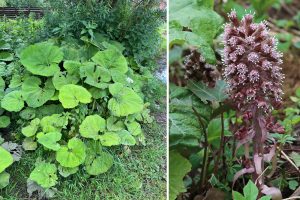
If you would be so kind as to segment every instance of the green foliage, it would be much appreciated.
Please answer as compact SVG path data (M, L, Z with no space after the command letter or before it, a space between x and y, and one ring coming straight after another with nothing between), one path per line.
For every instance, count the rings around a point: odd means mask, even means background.
M52 76L59 71L59 69L58 64L62 61L63 57L63 52L56 46L51 45L53 44L47 43L39 43L37 44L31 45L24 49L20 55L20 59L21 63L25 66L28 71L35 75L48 76Z
M10 122L10 118L7 116L0 116L0 128L5 128L9 126Z
M217 13L212 10L213 3L208 1L197 1L193 0L185 1L172 0L170 3L170 46L176 45L187 45L196 47L199 51L205 58L208 63L215 63L216 61L215 54L212 48L212 44L213 40L220 31L220 27L223 21L221 17ZM188 29L186 31L183 29Z
M139 3L129 0L121 0L113 1L109 0L103 1L83 1L73 0L69 1L63 0L58 0L54 1L48 1L44 6L50 11L45 13L45 27L42 34L46 38L54 36L62 37L63 38L71 36L78 38L83 35L93 38L95 36L94 32L100 32L107 35L111 39L121 42L126 46L126 55L134 56L137 63L144 63L148 60L153 58L157 54L159 50L161 39L158 30L163 20L164 12L158 9L159 5L157 0L143 1Z
M170 178L169 183L170 193L169 191L170 198L171 200L175 200L178 194L179 194L186 191L183 181L184 176L191 170L191 165L189 161L178 153L176 152L170 152L169 161L169 165L173 167L170 168L169 176Z
M254 183L250 180L249 180L247 184L243 189L243 196L241 193L234 191L233 192L233 199L236 200L256 200L258 195L258 189ZM264 196L259 199L260 200L271 200L271 196Z
M42 162L41 163L37 163L35 168L31 173L29 179L36 182L38 184L42 187L46 189L51 187L55 185L56 184L58 179L57 174L57 169L55 165L50 163Z
M2 147L0 145L0 158L1 156L0 165L0 173L1 173L13 163L13 158L11 154L6 150Z

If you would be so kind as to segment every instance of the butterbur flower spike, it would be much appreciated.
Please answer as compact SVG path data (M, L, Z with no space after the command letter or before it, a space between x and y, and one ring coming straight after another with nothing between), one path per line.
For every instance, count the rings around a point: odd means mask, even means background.
M253 151L252 160L253 170L244 170L245 173L252 173L253 179L262 193L266 192L270 192L264 184L262 172L264 169L264 160L265 148L264 144L268 136L268 132L272 132L276 130L284 131L276 121L272 127L269 122L274 120L271 116L271 112L274 107L277 108L281 103L281 97L283 93L281 88L284 76L280 67L282 54L277 51L277 42L275 38L269 35L266 22L254 23L252 14L246 14L240 21L235 11L232 11L228 16L230 23L225 25L223 62L226 67L223 74L230 87L230 96L240 116L248 116L244 120L243 124L239 130L235 135L239 143L237 146L248 145L253 141ZM267 153L270 158L270 153L275 155L274 151ZM272 191L279 192L273 188Z

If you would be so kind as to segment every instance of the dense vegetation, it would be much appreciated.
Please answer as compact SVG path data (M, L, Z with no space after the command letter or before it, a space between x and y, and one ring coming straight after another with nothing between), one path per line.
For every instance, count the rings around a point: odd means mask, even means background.
M299 56L299 28L297 7L297 1L272 0L264 1L236 1L232 0L215 4L213 0L199 1L184 1L170 0L170 103L169 126L170 136L170 199L232 199L236 200L251 199L281 199L290 197L295 199L299 198L299 155L298 151L299 123L299 91L298 64L292 64L291 58L297 60ZM287 93L283 98L283 104L280 105L280 93L282 75L280 65L286 75L283 86L283 92ZM263 81L271 80L272 87L266 90ZM265 29L265 25L270 27L270 34ZM265 60L270 60L272 65L266 65ZM231 15L226 16L232 9L236 10ZM278 38L278 46L276 43L272 36ZM281 61L281 54L278 50L284 53ZM260 22L266 20L265 24ZM260 80L261 84L257 85Z
M154 74L157 67L156 59L160 54L163 20L162 16L164 11L159 10L157 2L140 3L132 1L63 1L33 2L29 5L46 7L44 19L36 20L32 15L27 18L3 19L0 25L1 32L0 73L0 158L0 197L21 199L28 197L70 199L78 193L82 193L81 199L94 199L106 197L110 199L129 198L142 199L144 195L151 196L164 196L165 187L163 178L164 152L164 124L159 125L153 115L162 115L164 107L165 86ZM113 188L108 195L105 185L99 185L97 192L92 192L100 178ZM84 187L75 191L67 187L78 187L88 181L92 189L89 193ZM154 154L149 153L155 141L161 144ZM151 194L142 194L149 191L145 183L156 186ZM131 27L127 33L122 25L130 21ZM120 187L123 183L134 180L131 187ZM7 5L14 5L15 1L6 1ZM122 171L130 177L127 181L123 175ZM73 184L64 184L64 182L74 180ZM131 175L130 168L136 170ZM27 193L23 191L27 184ZM133 162L132 157L138 158ZM154 175L157 171L160 176ZM142 173L145 169L149 172Z

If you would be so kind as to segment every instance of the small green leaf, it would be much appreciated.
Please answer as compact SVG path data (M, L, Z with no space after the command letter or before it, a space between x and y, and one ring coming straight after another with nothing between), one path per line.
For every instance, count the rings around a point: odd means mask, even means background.
M121 141L120 143L123 145L125 145L132 146L136 144L136 140L135 139L129 132L125 130L122 130L115 133L119 134L118 135Z
M12 112L19 112L24 106L24 102L23 100L21 91L13 91L5 95L1 102L1 107L6 110Z
M233 199L236 200L246 200L244 196L238 192L234 191L233 192Z
M78 167L70 168L64 167L60 165L59 164L58 171L59 169L59 174L64 177L66 178L67 177L73 174L78 173L76 172L80 169Z
M103 146L109 146L120 145L121 143L121 139L117 133L113 132L107 132L104 134L99 136L100 141Z
M6 187L7 186L8 186L10 178L10 174L4 171L5 172L0 173L0 189L2 189Z
M80 139L76 138L71 138L73 139L70 139L67 146L62 146L56 153L56 159L63 167L67 167L72 168L76 167L83 163L86 157L86 149L85 145Z
M260 200L271 200L273 198L270 196L264 196L259 199Z
M189 81L188 84L188 88L198 97L205 103L208 101L222 102L224 100L229 96L226 94L227 86L226 82L223 80L218 80L214 88L210 88L205 85L204 83L200 82Z
M55 185L56 185L58 178L56 172L57 174L57 169L55 165L53 164L42 162L40 163L39 163L31 173L29 179L36 182L38 184L42 187L47 189Z
M98 115L91 115L86 117L79 127L79 131L82 137L96 139L94 140L98 139L98 133L104 131L106 126L106 122L105 119L104 119Z
M0 52L0 61L13 61L14 58L12 53L8 52Z
M135 136L139 135L143 133L142 130L141 126L138 122L134 121L132 122L130 122L126 124L128 131L134 136Z
M56 142L60 141L62 134L58 132L51 132L44 134L45 133L41 133L37 135L38 140L37 141L45 147L52 150L56 151L60 149L60 145Z
M68 115L56 114L54 114L50 116L43 117L40 123L41 126L44 133L53 132L61 132L62 128L65 128L68 124Z
M0 116L0 128L5 128L9 126L10 122L10 118L7 116Z
M23 135L27 137L31 137L35 135L39 127L40 121L37 117L36 119L32 120L28 126L24 127L23 127L21 131Z
M119 118L112 116L111 116L106 120L107 124L107 129L110 131L120 131L124 129L125 129L125 125L123 121Z
M289 187L291 190L295 190L299 184L296 180L292 180L288 182L289 186Z
M1 173L8 167L13 163L13 158L11 154L6 150L2 147L0 146L0 172Z
M290 155L290 156L295 163L297 167L300 167L300 154L295 152L292 152Z
M247 184L243 189L244 197L245 195L245 200L256 200L258 195L258 191L259 193L258 189L254 183L250 180L249 180Z
M64 108L73 108L77 106L78 106L79 103L83 103L86 104L91 102L91 98L92 98L91 94L85 88L81 86L70 84L62 86L59 92L59 100L62 104Z
M24 139L22 145L23 149L26 151L33 151L37 149L37 142L35 142L33 138L29 137L28 137Z

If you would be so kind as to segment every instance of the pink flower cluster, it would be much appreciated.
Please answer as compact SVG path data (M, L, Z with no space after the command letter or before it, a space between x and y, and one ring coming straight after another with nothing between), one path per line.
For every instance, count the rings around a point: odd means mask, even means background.
M226 67L224 73L225 78L230 86L231 92L231 97L238 109L244 111L248 111L253 110L253 107L261 108L266 112L270 112L274 106L275 107L281 104L281 97L283 93L281 88L284 76L281 71L280 64L282 64L282 54L277 51L277 43L275 39L269 35L267 27L265 22L257 23L253 23L253 15L247 13L240 22L237 17L235 11L232 11L229 15L229 19L231 22L225 26L224 40L225 44L223 62Z
M235 11L232 11L228 16L230 23L225 26L224 41L225 44L223 56L223 62L226 67L224 71L224 75L230 90L230 96L237 109L237 114L243 118L243 123L236 132L235 136L238 141L237 148L243 145L245 146L245 160L247 163L241 171L237 172L234 178L234 182L240 176L246 173L251 173L253 179L263 194L272 194L272 196L281 196L280 191L276 188L265 186L263 178L264 162L269 162L275 156L276 144L275 140L271 139L274 144L269 147L265 144L269 132L284 133L283 127L275 121L271 114L271 110L280 106L282 102L281 97L283 93L281 88L284 77L281 71L280 64L282 64L282 54L277 51L277 42L274 37L270 36L265 22L257 23L253 23L253 15L247 14L240 20L238 19ZM250 143L253 147L252 161L250 157Z

